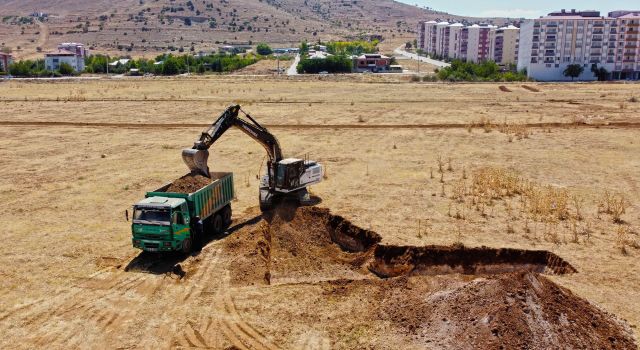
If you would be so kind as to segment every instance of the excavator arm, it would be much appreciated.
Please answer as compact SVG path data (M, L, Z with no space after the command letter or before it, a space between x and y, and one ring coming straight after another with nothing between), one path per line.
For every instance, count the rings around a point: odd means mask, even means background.
M268 165L271 170L272 166L283 158L281 149L278 140L264 127L257 122L248 114L244 113L239 105L234 105L227 108L213 124L207 129L203 131L200 137L194 144L193 148L183 150L182 155L184 161L189 168L194 172L198 172L209 177L209 172L207 162L209 153L208 150L227 130L234 126L262 145L265 149L269 157L269 161ZM238 116L241 111L249 120L248 121Z

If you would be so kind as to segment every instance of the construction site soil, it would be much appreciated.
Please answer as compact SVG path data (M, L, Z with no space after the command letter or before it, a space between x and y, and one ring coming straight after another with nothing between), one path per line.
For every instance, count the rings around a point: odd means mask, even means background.
M182 193L186 194L193 193L225 175L225 173L210 173L210 178L193 172L185 175L177 179L170 184L161 189L161 192L167 192Z
M254 225L242 229L225 239L223 251L233 260L229 263L231 288L259 287L260 297L249 309L260 314L262 319L286 319L291 325L259 323L262 333L284 344L300 324L312 328L321 327L331 338L328 342L339 348L520 348L576 348L627 349L636 348L632 334L626 324L545 277L540 273L559 275L578 272L568 263L551 252L504 249L431 246L419 247L382 245L380 236L374 232L356 227L342 217L331 215L329 210L313 207L299 208L281 207ZM297 287L298 291L282 297L283 289ZM358 344L350 343L353 333L358 333ZM378 334L363 340L362 333Z

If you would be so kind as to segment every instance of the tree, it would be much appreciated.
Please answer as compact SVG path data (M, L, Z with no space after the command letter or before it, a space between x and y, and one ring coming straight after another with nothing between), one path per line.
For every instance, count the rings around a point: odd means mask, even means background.
M571 64L567 66L567 68L563 71L563 75L566 77L571 77L572 81L583 73L584 69L581 64Z
M599 81L606 81L609 72L603 67L598 68L596 63L591 66L591 71L597 79Z
M59 71L61 75L70 75L74 74L75 71L73 67L69 64L65 62L62 62L59 67L58 71Z
M405 49L409 50L410 49L411 49L413 45L412 44L411 42L406 42L405 45Z
M192 24L192 22L190 18L189 17L185 17L187 18L184 18L184 24L187 26L191 26Z
M273 51L269 45L265 43L259 43L256 49L257 53L264 56L269 55L273 53Z
M179 73L179 69L178 64L175 58L171 56L167 57L163 64L162 70L162 74L167 75L175 75Z

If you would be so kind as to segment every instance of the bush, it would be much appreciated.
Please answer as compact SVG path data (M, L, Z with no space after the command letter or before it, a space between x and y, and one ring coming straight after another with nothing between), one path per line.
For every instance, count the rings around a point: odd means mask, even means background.
M266 56L272 54L273 52L273 51L269 45L265 43L261 43L257 45L256 52L260 55Z
M441 80L454 82L459 81L527 81L527 76L522 72L515 72L511 71L501 72L499 67L495 62L491 61L476 63L466 62L458 60L454 60L451 64L451 66L443 68L437 71L437 77Z
M65 62L62 62L60 65L58 70L61 75L73 75L75 72L74 68L69 64Z

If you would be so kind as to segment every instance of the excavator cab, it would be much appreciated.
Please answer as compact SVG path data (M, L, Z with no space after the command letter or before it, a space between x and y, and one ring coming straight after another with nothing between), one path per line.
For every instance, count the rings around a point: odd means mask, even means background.
M276 188L287 191L294 190L300 187L300 179L305 170L304 160L300 159L291 158L287 158L277 163L275 182Z

